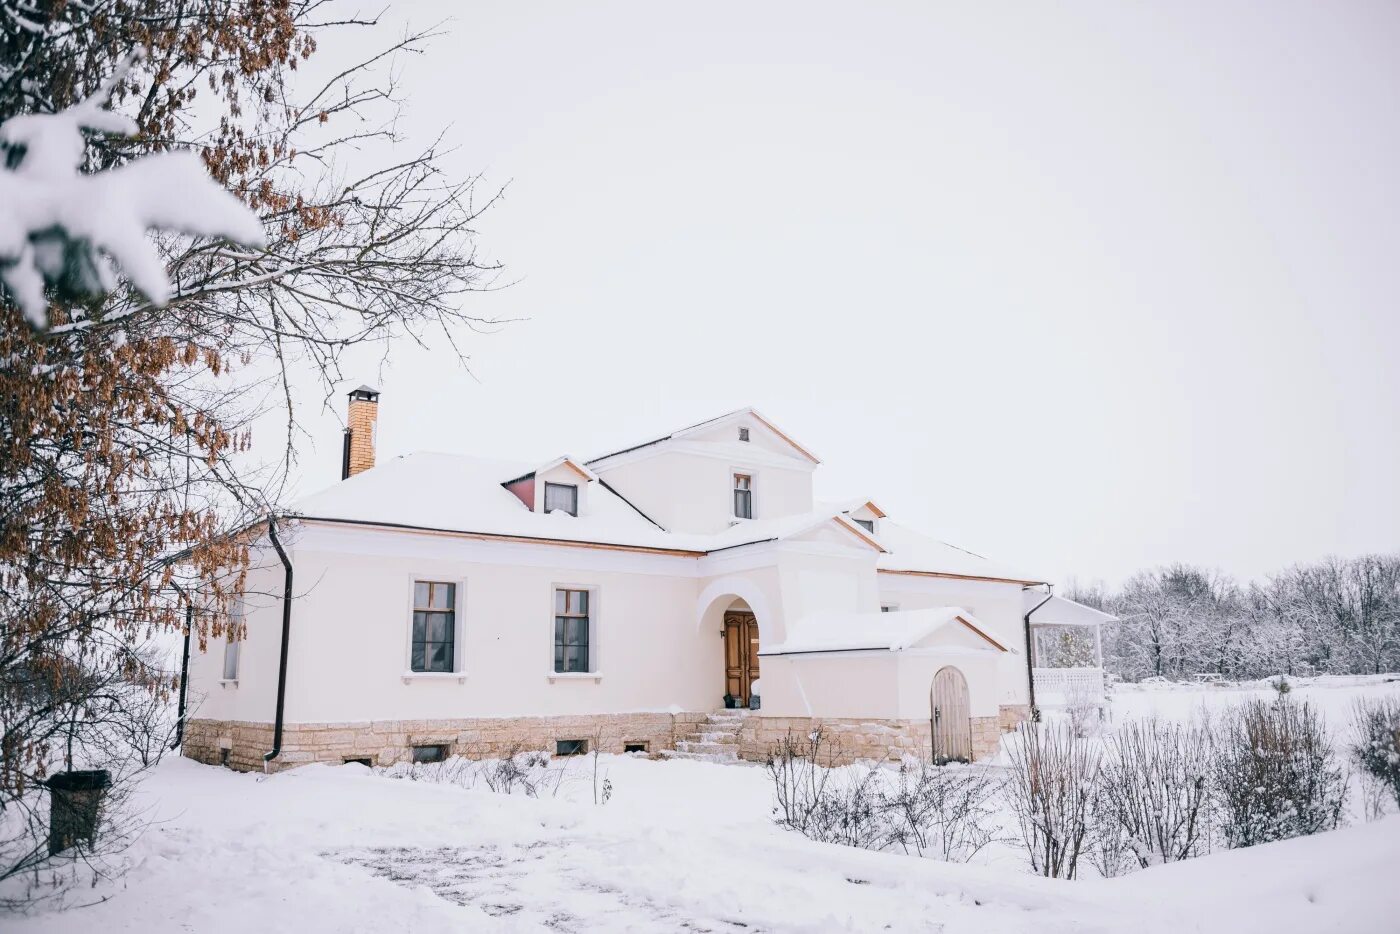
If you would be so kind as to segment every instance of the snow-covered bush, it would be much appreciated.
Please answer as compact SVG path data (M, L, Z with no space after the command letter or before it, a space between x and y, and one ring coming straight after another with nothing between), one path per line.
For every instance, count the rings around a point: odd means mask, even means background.
M454 785L469 789L481 787L498 794L522 794L527 797L539 797L543 794L557 795L566 770L566 765L553 766L551 756L545 751L520 749L516 747L500 758L475 759L455 756L439 762L424 763L400 762L378 770L383 776L411 781Z
M1353 712L1353 740L1350 749L1353 758L1371 785L1384 789L1400 807L1400 700L1392 696L1383 698L1360 698L1355 701Z
M1034 871L1044 876L1073 879L1089 838L1091 816L1101 772L1101 747L1076 737L1067 726L1054 723L1026 723L1006 741L1011 775L1005 795L1015 816Z
M1166 723L1153 718L1126 724L1107 740L1098 797L1094 809L1094 861L1104 875L1114 875L1128 867L1139 868L1194 857L1208 850L1211 835L1210 736L1207 726L1198 722L1185 725Z
M1065 690L1065 710L1071 729L1077 738L1086 738L1096 733L1101 724L1100 703L1099 695L1085 686L1078 684L1072 684Z
M869 768L858 771L833 767L840 757L840 741L829 737L818 727L808 735L789 734L770 751L765 764L775 790L774 820L778 825L814 840L870 848L879 846L885 835L879 812L875 771Z
M1004 782L998 772L980 767L937 766L925 761L909 759L900 764L894 785L880 795L879 807L886 828L886 843L918 855L953 861L968 861L997 837L997 798Z
M1212 781L1224 843L1231 847L1243 847L1335 829L1342 822L1348 785L1320 714L1307 703L1298 704L1283 696L1273 702L1254 701L1228 711L1215 729L1212 762Z

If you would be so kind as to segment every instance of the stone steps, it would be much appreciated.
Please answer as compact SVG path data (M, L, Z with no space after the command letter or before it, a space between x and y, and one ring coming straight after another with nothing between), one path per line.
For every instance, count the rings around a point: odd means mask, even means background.
M726 709L709 713L705 721L694 726L693 730L677 741L675 750L664 752L667 757L704 760L720 762L738 762L739 733L749 711Z

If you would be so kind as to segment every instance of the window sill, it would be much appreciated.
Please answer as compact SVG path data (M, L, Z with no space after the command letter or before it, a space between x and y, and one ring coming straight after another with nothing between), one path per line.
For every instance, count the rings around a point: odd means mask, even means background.
M237 688L239 684L238 679L220 679L219 683L222 688Z
M417 681L455 681L460 684L464 684L466 680L466 674L457 672L418 672L408 671L401 674L401 680L405 685Z
M602 678L602 674L598 672L551 672L547 676L549 682L553 683L557 681L587 681L600 682Z

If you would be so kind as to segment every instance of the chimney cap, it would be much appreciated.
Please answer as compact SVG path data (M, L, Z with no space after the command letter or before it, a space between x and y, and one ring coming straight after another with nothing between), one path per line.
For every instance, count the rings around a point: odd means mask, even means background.
M375 402L380 394L378 390L366 385L362 385L356 389L351 391L348 395L351 400L363 400Z

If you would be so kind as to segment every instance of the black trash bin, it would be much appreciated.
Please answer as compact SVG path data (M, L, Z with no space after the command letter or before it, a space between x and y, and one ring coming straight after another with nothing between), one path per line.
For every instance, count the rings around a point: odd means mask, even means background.
M91 845L96 835L102 800L110 784L110 773L106 769L65 772L55 775L44 782L51 795L51 805L49 839L49 854L55 855L82 842Z

